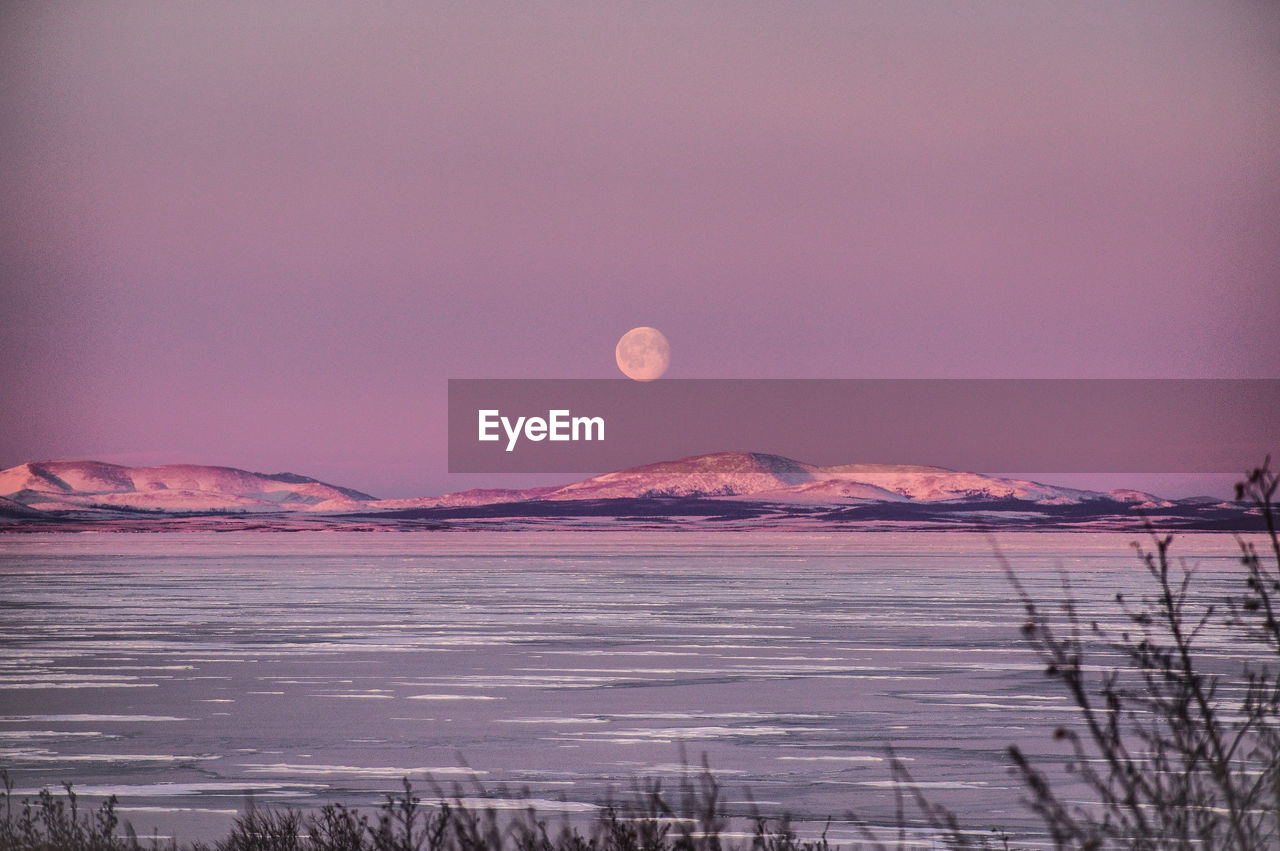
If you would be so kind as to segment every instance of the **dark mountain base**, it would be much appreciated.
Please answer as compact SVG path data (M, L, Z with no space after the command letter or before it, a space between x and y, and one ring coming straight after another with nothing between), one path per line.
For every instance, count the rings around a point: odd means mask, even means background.
M439 507L354 515L366 519L437 520L613 518L620 521L657 518L741 521L759 520L761 528L797 519L812 523L871 527L883 523L914 524L944 528L1073 528L1100 523L1104 528L1141 528L1149 521L1163 528L1223 531L1264 531L1262 517L1255 511L1223 504L1176 505L1154 509L1106 500L1052 506L1022 500L998 500L948 503L879 503L845 506L787 504L703 498L643 498L635 499L518 502L462 507Z
M1229 504L1183 503L1153 509L1107 500L1053 506L1018 500L992 500L943 503L873 503L842 506L789 504L722 499L657 497L566 501L537 500L458 507L440 507L343 514L197 512L178 514L123 510L86 512L0 513L0 532L85 531L304 531L308 530L397 531L488 528L595 529L640 529L653 528L793 530L832 528L855 530L1137 530L1150 523L1163 530L1244 532L1265 530L1259 513Z

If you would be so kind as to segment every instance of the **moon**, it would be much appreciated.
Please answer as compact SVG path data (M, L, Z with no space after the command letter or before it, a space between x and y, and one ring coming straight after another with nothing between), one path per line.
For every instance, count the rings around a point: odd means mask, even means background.
M670 345L666 337L657 329L647 326L632 328L622 336L616 346L615 355L618 367L628 377L637 381L652 381L662 376L670 365Z

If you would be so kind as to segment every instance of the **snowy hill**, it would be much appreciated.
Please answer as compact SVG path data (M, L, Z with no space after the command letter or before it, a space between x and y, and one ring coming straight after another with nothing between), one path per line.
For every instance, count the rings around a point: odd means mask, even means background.
M543 499L564 500L702 496L710 497L748 495L813 481L813 467L781 456L753 453L716 453L656 463L600 475L550 491Z
M130 467L94 461L50 461L24 464L0 472L0 495L24 507L47 511L98 509L145 510L165 512L251 511L301 511L333 513L482 506L530 501L565 501L673 498L725 499L797 504L926 503L961 501L1016 500L1047 504L1074 504L1098 499L1161 505L1160 498L1128 491L1104 494L926 466L853 464L824 467L766 453L721 452L655 463L599 475L566 485L518 489L478 489L430 497L381 500L364 493L291 473L265 474L225 467L190 465Z
M1104 494L926 466L854 464L822 467L771 454L726 452L657 463L597 476L544 493L541 499L560 500L672 497L737 497L782 502L818 502L845 503L851 500L894 502L935 502L949 500L1007 500L1075 502L1106 498Z
M351 489L332 485L292 473L263 474L225 467L185 465L130 467L94 461L51 461L23 464L0 472L0 496L26 507L45 511L97 508L175 512L282 510L308 510L322 504L341 505L346 511L363 507L375 497Z
M1094 492L1047 485L1034 482L1001 478L928 466L850 464L819 469L822 478L834 481L854 481L879 487L917 502L930 502L960 499L1013 499L1036 502L1077 502L1093 499L1103 499L1105 495Z
M1188 528L1238 529L1257 524L1247 507L1211 500L1168 500L1132 489L1101 493L928 466L860 464L819 466L767 453L721 452L650 464L603 474L565 485L515 489L477 489L430 497L379 500L365 493L292 473L265 474L225 467L190 465L131 467L92 461L53 461L23 464L0 472L0 526L12 530L82 523L96 526L106 523L127 528L201 528L239 523L248 528L435 528L457 524L603 525L611 529L646 523L738 524L742 528L777 528L792 524L852 526L862 528L955 528L963 524L1016 528L1131 528L1156 518Z
M446 494L441 496L378 500L364 507L382 510L394 510L414 508L460 507L506 503L538 499L558 489L554 487L537 487L526 489L476 489Z

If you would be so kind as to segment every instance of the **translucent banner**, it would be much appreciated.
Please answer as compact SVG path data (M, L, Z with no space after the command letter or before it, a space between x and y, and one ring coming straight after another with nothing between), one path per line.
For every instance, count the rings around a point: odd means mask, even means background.
M1238 473L1260 463L1265 454L1280 449L1280 379L699 379L638 382L621 379L450 379L449 384L449 471L453 473L596 473L716 451L769 452L816 464L869 463L925 464L974 471L1161 473Z

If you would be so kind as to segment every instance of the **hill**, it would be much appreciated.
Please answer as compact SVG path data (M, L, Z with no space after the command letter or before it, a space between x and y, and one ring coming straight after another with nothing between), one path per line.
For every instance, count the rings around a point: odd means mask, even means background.
M1130 489L1104 493L919 465L852 464L823 467L768 453L721 452L649 464L599 475L565 485L518 489L477 489L430 497L380 500L366 493L294 473L263 474L227 467L188 465L130 467L94 461L51 461L23 464L0 472L0 527L12 531L109 523L122 528L190 529L203 528L433 528L441 526L638 528L671 523L719 528L787 528L837 525L872 528L1135 528L1149 518L1175 528L1250 529L1259 519L1242 506L1205 499L1170 500Z

